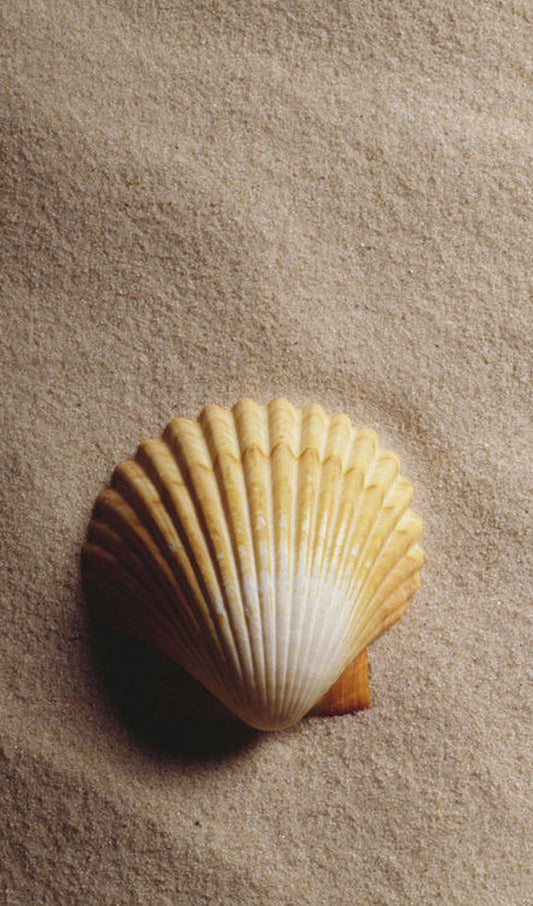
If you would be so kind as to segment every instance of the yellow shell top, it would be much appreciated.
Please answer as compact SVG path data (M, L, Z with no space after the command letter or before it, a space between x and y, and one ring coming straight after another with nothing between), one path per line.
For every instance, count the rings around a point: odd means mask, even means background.
M366 646L400 617L419 583L423 554L418 542L423 522L410 508L413 488L401 475L397 456L381 450L371 429L356 430L346 414L328 415L317 402L300 409L282 398L265 405L243 398L230 410L208 405L196 421L179 417L170 422L161 438L142 442L134 459L121 462L113 472L112 487L99 494L83 555L84 574L99 612L111 625L158 648L182 666L239 717L254 727L271 730L287 727L318 706L320 713L338 713L365 702Z

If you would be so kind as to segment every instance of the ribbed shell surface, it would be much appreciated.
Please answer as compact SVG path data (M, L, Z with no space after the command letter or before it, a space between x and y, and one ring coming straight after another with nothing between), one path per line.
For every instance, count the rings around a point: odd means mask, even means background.
M99 495L84 552L84 572L100 612L111 624L164 650L243 720L260 729L279 729L297 721L314 706L356 655L402 614L418 584L423 555L418 543L422 520L409 508L413 487L401 476L397 457L379 449L373 430L356 430L345 414L329 416L318 403L299 409L281 398L265 406L244 398L230 410L208 405L196 421L177 417L167 427L162 438L142 442L134 459L123 462L115 469L111 488Z

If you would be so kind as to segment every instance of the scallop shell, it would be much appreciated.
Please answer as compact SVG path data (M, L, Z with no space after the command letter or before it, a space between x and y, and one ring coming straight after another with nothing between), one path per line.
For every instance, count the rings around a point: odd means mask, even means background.
M280 398L265 406L244 398L230 410L208 405L196 421L179 417L170 422L161 438L142 442L134 459L121 462L113 472L112 487L99 494L83 553L84 577L99 613L112 626L150 643L188 671L242 720L257 728L270 730L288 727L310 711L329 714L368 704L366 646L400 617L419 583L423 554L418 542L423 523L409 507L414 489L401 475L397 456L380 449L373 429L356 430L346 414L328 415L316 402L301 409Z

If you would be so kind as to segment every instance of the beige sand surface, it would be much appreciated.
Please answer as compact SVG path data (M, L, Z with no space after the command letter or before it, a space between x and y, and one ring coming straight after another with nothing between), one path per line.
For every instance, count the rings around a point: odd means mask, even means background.
M2 778L0 903L10 906L174 906L178 904L332 904L336 906L527 906L533 902L532 433L533 18L530 0L384 0L380 2L116 0L4 0L3 153L1 484ZM232 403L242 395L315 399L377 429L383 443L398 451L425 520L425 581L409 614L371 649L373 705L367 713L330 720L311 719L284 733L263 735L232 751L214 743L203 754L144 735L118 709L95 657L79 583L79 553L94 498L116 463L178 412L194 416L206 402Z

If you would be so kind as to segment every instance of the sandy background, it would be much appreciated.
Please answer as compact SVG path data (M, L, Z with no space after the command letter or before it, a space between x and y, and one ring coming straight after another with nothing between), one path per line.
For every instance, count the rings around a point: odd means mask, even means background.
M2 122L3 238L1 457L2 788L2 902L8 906L120 904L303 904L524 906L533 902L532 487L532 312L533 32L530 0L354 3L125 0L34 2L7 0L2 5L6 102ZM206 402L232 403L242 395L314 400L376 428L383 443L399 452L425 522L425 580L408 615L371 649L373 707L363 715L309 720L284 733L261 735L242 748L194 752L185 740L166 746L142 734L119 711L95 657L79 583L79 553L94 498L116 463L178 413L194 416Z

